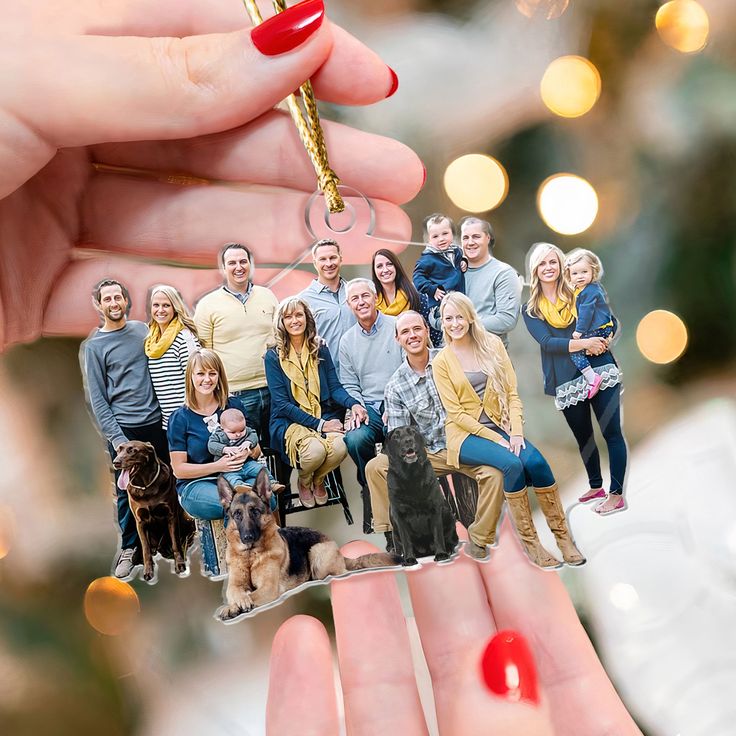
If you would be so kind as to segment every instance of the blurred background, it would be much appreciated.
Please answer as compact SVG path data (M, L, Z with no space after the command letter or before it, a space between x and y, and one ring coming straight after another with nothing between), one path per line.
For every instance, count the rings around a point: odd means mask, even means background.
M323 108L324 116L399 139L416 149L428 169L427 184L406 209L414 224L414 240L421 240L421 218L438 210L456 218L472 212L491 220L497 235L495 255L525 273L525 255L534 241L553 241L565 251L581 246L598 252L606 269L603 283L623 327L614 352L624 371L625 430L632 456L627 488L629 511L601 520L589 508L573 507L570 522L589 564L563 574L584 623L631 712L649 736L719 736L734 733L736 660L736 412L734 408L736 295L736 3L731 0L483 0L330 0L328 14L377 51L397 72L401 85L395 97L366 109ZM162 564L157 585L106 588L103 580L84 597L91 582L108 574L116 542L106 451L87 414L77 357L78 340L47 339L9 351L0 362L0 437L4 438L0 487L0 722L6 734L164 734L195 730L204 734L262 734L270 640L279 624L292 613L311 613L332 626L327 587L314 587L253 618L227 628L212 619L223 585L201 578L195 551L190 578L178 580ZM521 325L509 336L530 438L542 448L561 482L567 506L586 488L573 438L549 397L543 397L539 350ZM301 515L297 523L320 527L341 543L360 536L358 526L347 527L338 506ZM342 466L356 516L361 506L351 463ZM230 701L234 681L243 705L237 720L222 705ZM410 244L401 255L411 269L420 249ZM345 276L368 272L352 266Z

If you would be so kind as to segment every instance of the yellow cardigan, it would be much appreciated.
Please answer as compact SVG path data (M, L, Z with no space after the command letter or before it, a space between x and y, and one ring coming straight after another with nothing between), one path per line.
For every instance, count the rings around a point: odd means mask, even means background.
M483 403L473 388L455 354L450 347L446 346L432 359L432 374L442 402L447 413L446 427L447 449L447 462L454 467L460 467L459 454L462 443L471 434L496 442L502 439L501 435L480 423L479 419L483 411L497 424L501 427L501 413L497 396L487 382ZM523 404L518 396L516 375L501 339L493 341L502 366L502 382L506 387L512 435L523 435Z

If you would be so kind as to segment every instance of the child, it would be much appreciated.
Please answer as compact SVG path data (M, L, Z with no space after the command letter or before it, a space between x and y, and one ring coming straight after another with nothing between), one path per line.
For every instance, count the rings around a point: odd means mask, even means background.
M460 249L453 241L454 233L454 224L450 218L440 213L436 213L425 218L423 225L426 247L416 263L413 274L413 281L418 291L428 296L430 309L437 307L446 293L452 291L465 292L464 273L467 269L467 262L464 258Z
M248 458L240 470L221 474L234 486L245 484L250 486L254 485L257 475L265 466L253 458L262 455L255 430L247 426L244 414L238 409L232 408L224 410L220 416L220 425L211 435L208 442L208 450L217 460L224 455L238 456L244 455ZM271 510L275 510L277 503L276 494L286 487L282 484L276 482L266 467L271 484Z
M596 337L609 338L613 332L612 314L605 291L599 282L603 274L602 264L598 256L586 249L576 249L570 253L565 262L566 278L574 289L577 318L575 330L572 335L573 339ZM599 390L603 378L594 371L584 351L571 353L572 361L588 382L588 399L592 398Z

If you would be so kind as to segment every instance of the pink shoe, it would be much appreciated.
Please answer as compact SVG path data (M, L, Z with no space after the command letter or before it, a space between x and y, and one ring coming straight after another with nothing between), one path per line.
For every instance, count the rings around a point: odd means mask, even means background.
M603 379L599 374L596 374L592 384L589 384L587 398L590 399L595 396L598 392Z
M622 494L612 494L617 498L616 503L612 506L606 509L603 508L605 501L595 507L594 511L600 515L607 515L625 510L627 506L624 498Z
M607 495L606 491L602 487L597 489L591 489L587 491L579 497L578 501L581 503L586 503L593 500L601 498L605 498Z

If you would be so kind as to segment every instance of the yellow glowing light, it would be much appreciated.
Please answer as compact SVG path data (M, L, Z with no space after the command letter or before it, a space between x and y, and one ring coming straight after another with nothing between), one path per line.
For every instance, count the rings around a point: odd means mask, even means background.
M585 114L594 106L600 95L601 89L601 77L596 67L588 60L579 56L564 56L556 59L548 66L543 76L540 87L541 97L546 106L554 113L563 117L574 118Z
M14 536L15 526L15 519L14 514L11 508L4 505L0 505L0 559L6 557L11 548Z
M664 310L655 310L646 315L639 323L636 333L636 340L638 348L645 358L654 363L663 364L673 362L681 356L686 348L688 340L687 328L681 318L674 313Z
M559 233L569 235L581 233L588 229L595 220L598 212L598 198L594 189L587 180L572 174L558 174L548 178L540 187L537 196L537 207L542 218L549 227Z
M508 193L508 176L503 166L492 157L482 154L468 154L455 159L446 169L444 177L444 186L448 195L456 206L470 212L483 212L494 209L502 203Z
M708 14L702 6L694 0L671 0L660 7L656 15L655 24L660 37L666 44L683 53L693 53L702 50L707 43L709 32L709 21Z
M87 621L95 629L101 633L112 636L121 634L128 630L135 620L140 610L139 600L136 592L129 584L113 577L103 577L95 580L88 586L84 598L84 610Z
M560 17L565 11L569 4L569 0L515 0L515 4L518 11L527 17L532 18L536 16L543 16L549 20Z

